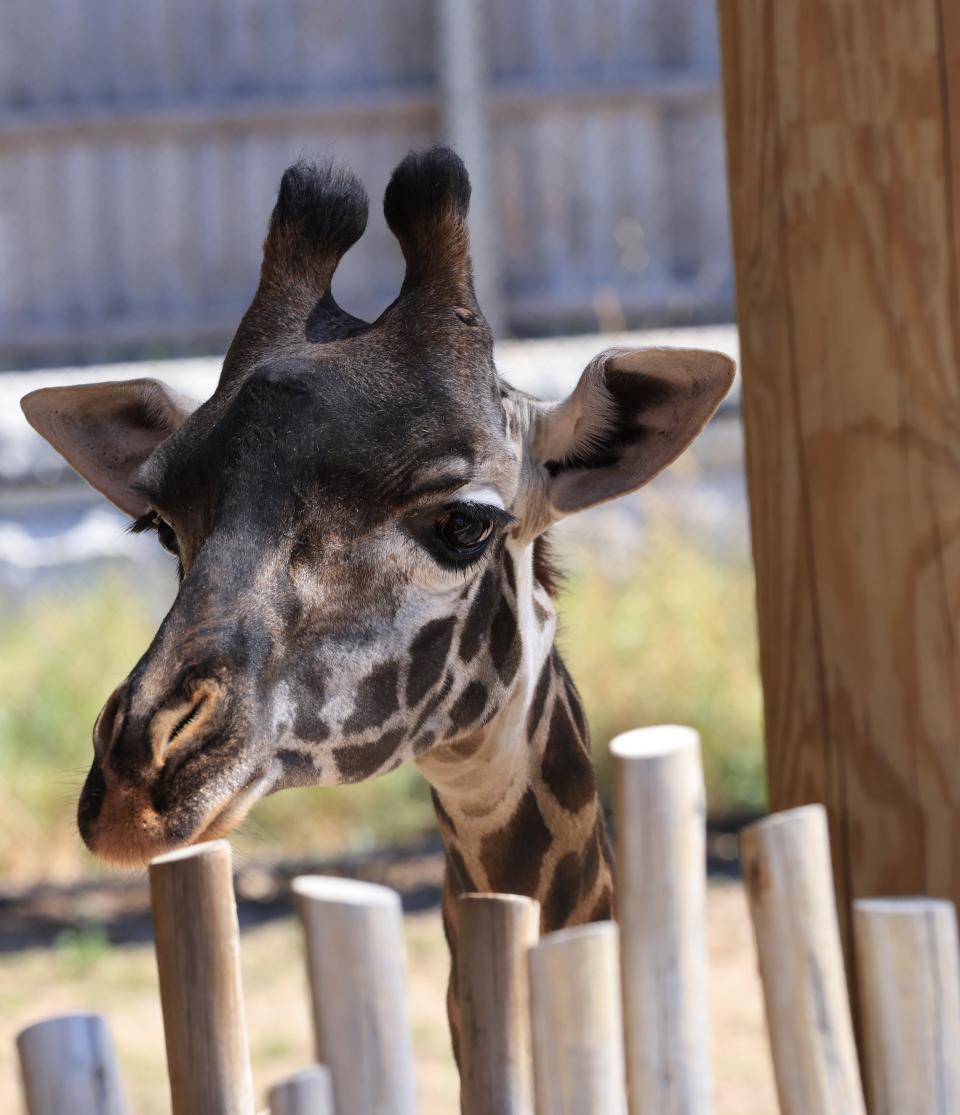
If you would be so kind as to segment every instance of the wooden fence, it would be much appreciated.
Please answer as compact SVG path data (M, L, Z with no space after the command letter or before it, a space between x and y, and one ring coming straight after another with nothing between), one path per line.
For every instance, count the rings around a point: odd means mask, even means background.
M401 276L400 258L376 205L390 170L409 148L447 136L464 152L478 185L474 243L485 302L507 331L524 333L730 316L732 305L717 44L712 0L489 0L479 10L468 0L5 0L0 5L0 368L222 349L256 285L262 235L281 171L301 153L334 156L355 166L376 201L370 230L340 268L338 295L354 312L373 316L395 295Z
M711 1107L704 924L704 794L698 735L689 728L663 727L627 733L613 741L620 920L570 928L537 939L538 906L528 898L473 894L461 898L458 973L463 1018L462 1095L465 1115L708 1115ZM842 959L825 811L810 805L763 820L744 832L742 854L782 1115L864 1115L865 1105ZM339 879L301 876L293 885L305 933L318 1063L269 1090L270 1115L413 1115L416 1109L412 1050L407 1020L401 913L398 895L385 887ZM253 1115L255 1105L245 1028L229 845L220 841L159 858L151 864L150 880L173 1115ZM866 1089L872 1115L955 1115L960 1109L960 961L954 907L940 900L857 901L854 916ZM19 1034L18 1043L29 1115L124 1115L127 1109L106 1023L97 1015L76 1015L40 1022Z

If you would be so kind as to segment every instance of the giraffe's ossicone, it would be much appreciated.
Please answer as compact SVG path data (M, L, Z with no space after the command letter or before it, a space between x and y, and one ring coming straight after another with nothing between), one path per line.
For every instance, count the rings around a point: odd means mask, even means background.
M466 218L470 187L463 163L449 149L435 148L407 156L389 180L383 209L406 259L406 276L396 300L371 324L342 311L330 292L335 267L366 227L367 196L350 172L302 163L285 172L265 241L259 287L226 355L217 390L199 406L151 380L43 389L22 400L27 419L90 483L176 554L182 567L179 594L141 660L105 703L94 728L94 759L77 809L80 832L93 853L118 863L141 863L164 850L229 832L257 799L286 787L358 781L414 759L431 784L447 853L446 922L455 948L455 896L465 890L511 891L540 898L545 930L611 914L610 870L581 704L554 647L555 622L542 536L558 518L638 488L676 458L708 420L732 382L733 367L722 354L676 349L610 350L595 357L566 401L548 405L513 389L497 376L489 330L473 295Z

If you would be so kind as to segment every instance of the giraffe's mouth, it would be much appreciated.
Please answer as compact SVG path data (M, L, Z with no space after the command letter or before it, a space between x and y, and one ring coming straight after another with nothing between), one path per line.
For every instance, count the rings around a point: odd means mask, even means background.
M81 796L78 817L80 832L89 849L99 858L121 866L143 866L156 856L190 845L224 837L239 826L257 800L269 790L272 780L269 774L258 773L249 777L239 790L209 809L186 816L182 813L167 817L153 803L148 786L124 786L107 770L106 777L95 762Z
M268 792L273 779L268 775L254 775L240 791L216 812L213 816L188 843L195 844L222 838L235 830L243 821L255 803Z

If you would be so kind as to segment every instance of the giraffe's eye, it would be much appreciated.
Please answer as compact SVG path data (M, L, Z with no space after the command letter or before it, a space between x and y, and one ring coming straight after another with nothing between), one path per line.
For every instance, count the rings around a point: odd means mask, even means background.
M474 509L464 505L449 512L436 522L437 537L453 552L462 557L472 556L482 548L492 535L494 527L494 519L485 516L482 509Z
M158 515L156 518L156 529L158 538L160 543L163 548L175 556L179 556L179 547L176 533L169 523Z

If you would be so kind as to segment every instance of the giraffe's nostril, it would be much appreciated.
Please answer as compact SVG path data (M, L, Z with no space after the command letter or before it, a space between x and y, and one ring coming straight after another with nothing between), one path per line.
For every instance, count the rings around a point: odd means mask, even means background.
M201 708L206 698L202 698L199 704L195 704L187 710L180 720L175 725L169 734L167 741L167 748L175 743L178 737L182 735L197 718Z
M93 731L93 740L95 755L101 761L106 755L115 741L122 727L123 716L120 711L123 685L115 689L106 702L97 718Z
M151 728L151 737L155 761L160 763L175 749L206 732L219 704L219 686L214 681L205 681L195 686L190 698L158 712L154 718Z

